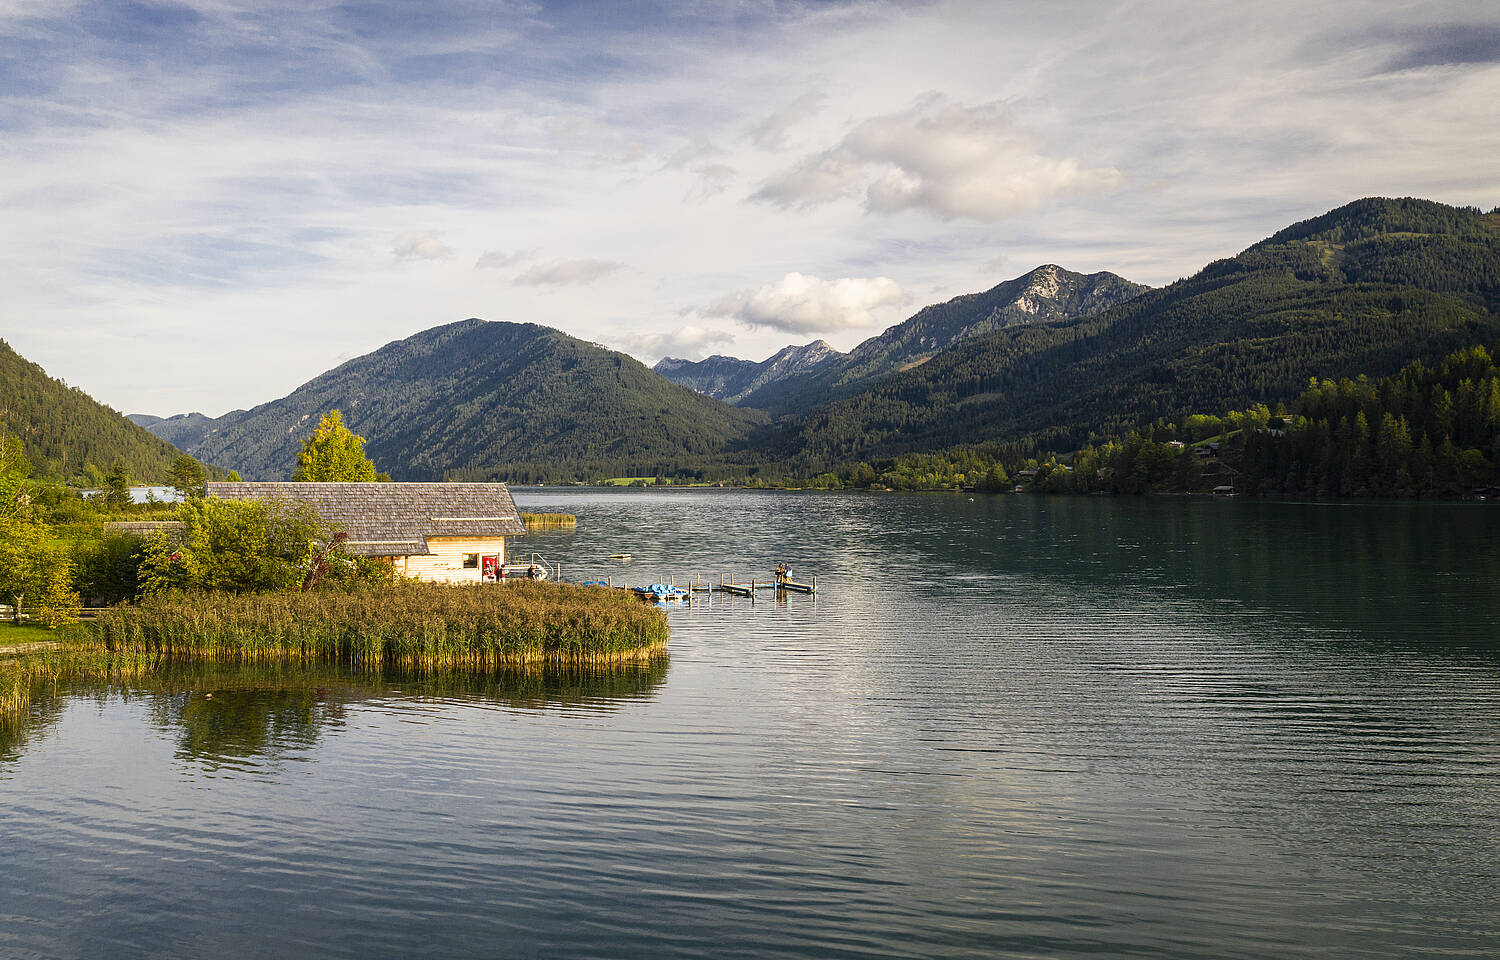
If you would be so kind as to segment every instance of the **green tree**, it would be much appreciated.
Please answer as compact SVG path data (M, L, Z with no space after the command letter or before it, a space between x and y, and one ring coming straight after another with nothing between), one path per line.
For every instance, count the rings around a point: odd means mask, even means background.
M137 599L140 594L140 569L144 553L143 539L136 534L117 533L76 545L74 553L74 579L81 594L92 602L110 604Z
M65 550L53 543L50 527L34 514L29 484L31 465L22 454L18 439L0 434L0 598L17 608L16 619L23 604L30 603L40 623L51 627L76 617L78 600L71 583L71 564Z
M313 433L303 444L292 479L298 481L374 482L379 479L374 463L363 453L364 440L345 427L340 410L333 410L324 416Z
M181 541L159 534L146 540L138 579L142 592L153 593L172 588L196 588L234 592L287 592L299 589L312 554L333 535L331 530L306 508L291 508L275 502L198 498L180 505L175 514L185 527Z
M27 489L32 466L24 454L20 438L9 434L0 434L0 522L20 514L30 502L30 495Z
M114 508L128 507L131 503L130 487L131 477L128 469L122 461L116 457L108 473L104 476L101 493L101 499L106 506Z
M168 473L169 483L183 500L202 495L206 478L206 474L201 463L189 454L182 454L174 459Z

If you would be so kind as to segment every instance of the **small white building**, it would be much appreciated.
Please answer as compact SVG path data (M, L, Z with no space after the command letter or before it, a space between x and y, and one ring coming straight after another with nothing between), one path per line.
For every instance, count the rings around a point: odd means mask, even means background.
M504 483L209 482L206 486L207 496L228 499L257 499L306 506L323 520L348 534L344 549L349 555L388 558L400 575L438 582L483 582L494 577L506 562L506 539L524 535L525 526Z

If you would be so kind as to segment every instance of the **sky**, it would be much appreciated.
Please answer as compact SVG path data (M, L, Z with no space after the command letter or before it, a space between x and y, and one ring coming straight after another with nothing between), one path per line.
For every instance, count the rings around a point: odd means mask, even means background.
M822 338L844 350L928 304L983 290L1046 262L1161 286L1290 224L1364 195L1415 196L1490 209L1500 203L1500 10L1485 2L885 2L694 0L510 3L277 0L0 0L0 338L51 373L123 412L219 414L278 398L334 365L430 327L471 317L541 323L650 361L721 353L761 360L784 345Z

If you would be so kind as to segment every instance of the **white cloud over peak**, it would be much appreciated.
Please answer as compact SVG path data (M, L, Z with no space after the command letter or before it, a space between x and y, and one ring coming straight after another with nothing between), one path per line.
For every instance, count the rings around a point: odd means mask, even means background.
M454 255L453 249L441 241L438 233L433 231L398 233L393 242L392 251L397 259L405 261L439 261L451 259Z
M735 342L735 336L727 331L694 324L687 324L667 333L637 334L615 340L618 348L650 364L666 356L696 360L701 359Z
M1114 191L1125 182L1121 172L1110 166L1088 167L1075 158L1043 156L1032 139L1019 128L1007 106L999 100L967 107L936 92L919 97L908 109L862 120L832 148L808 156L764 181L753 197L783 207L808 207L851 196L863 189L866 210L879 214L918 209L940 220L966 218L984 222L998 222L1036 208L1055 197Z
M721 298L703 311L710 316L731 317L751 327L762 327L800 335L832 332L873 326L880 322L873 311L903 303L908 298L898 283L888 277L848 278L829 281L793 271L777 281L753 291L744 291Z
M566 285L579 285L591 283L607 275L623 269L624 264L614 261L598 259L575 259L554 261L532 267L515 278L514 283L521 286Z

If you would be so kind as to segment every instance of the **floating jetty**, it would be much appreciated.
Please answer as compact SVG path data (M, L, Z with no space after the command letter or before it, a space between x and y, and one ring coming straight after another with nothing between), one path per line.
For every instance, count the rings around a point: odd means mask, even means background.
M661 602L666 599L689 602L697 595L718 593L728 595L756 599L758 592L773 591L779 594L792 593L815 595L820 591L816 577L808 584L787 579L753 580L745 581L737 580L734 576L721 574L716 579L695 575L680 584L673 576L660 576L658 582L645 586L633 586L626 584L615 584L612 578L584 581L581 585L627 590L649 601Z

